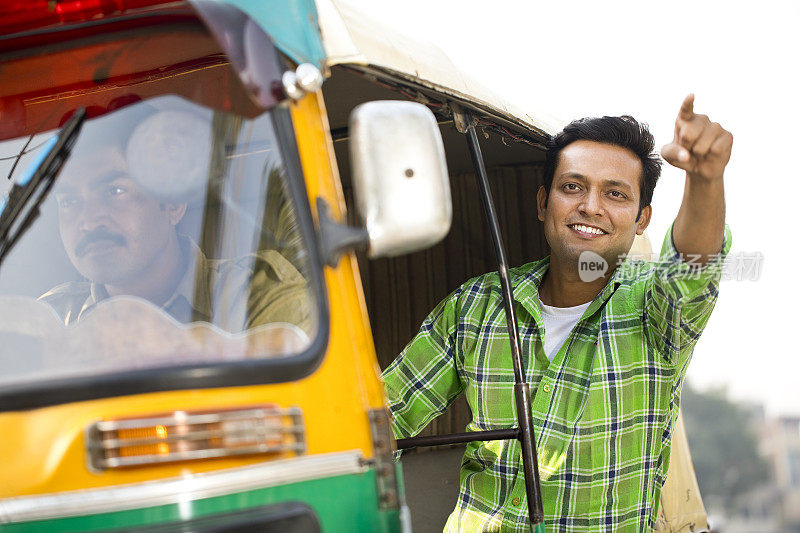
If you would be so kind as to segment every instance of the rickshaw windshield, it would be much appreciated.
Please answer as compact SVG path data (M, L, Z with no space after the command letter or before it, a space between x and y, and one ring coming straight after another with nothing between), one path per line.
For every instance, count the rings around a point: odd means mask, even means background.
M291 358L309 348L318 332L320 305L312 286L309 246L298 223L298 202L290 192L286 152L277 130L273 109L251 118L204 106L172 93L141 100L86 121L72 151L35 221L8 256L0 269L0 386L33 384L45 380L166 367L269 358ZM2 194L6 192L56 130L52 129L0 141L0 169Z

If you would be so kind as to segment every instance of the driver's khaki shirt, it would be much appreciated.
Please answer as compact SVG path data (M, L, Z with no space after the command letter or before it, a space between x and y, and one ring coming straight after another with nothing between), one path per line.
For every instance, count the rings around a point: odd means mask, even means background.
M181 323L201 321L211 323L229 332L238 332L268 323L284 322L296 325L309 332L311 313L311 300L307 282L296 268L277 251L269 250L231 260L210 260L189 238L180 237L184 258L197 258L194 262L190 261L182 278L173 293L161 307ZM86 281L62 283L39 298L53 307L69 326L92 310L98 302L110 298L103 285Z

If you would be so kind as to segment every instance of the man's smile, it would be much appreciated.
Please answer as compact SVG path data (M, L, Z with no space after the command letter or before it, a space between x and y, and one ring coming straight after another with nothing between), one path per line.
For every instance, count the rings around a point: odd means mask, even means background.
M598 227L584 224L571 224L567 226L575 233L582 237L587 238L597 238L607 234L606 231Z

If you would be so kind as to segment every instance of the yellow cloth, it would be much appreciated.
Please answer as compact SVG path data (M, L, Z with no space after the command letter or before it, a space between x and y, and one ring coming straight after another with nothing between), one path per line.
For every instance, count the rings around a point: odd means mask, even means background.
M680 412L673 435L671 458L667 478L662 490L661 504L655 529L655 533L687 533L708 530L707 516L696 479L685 430Z

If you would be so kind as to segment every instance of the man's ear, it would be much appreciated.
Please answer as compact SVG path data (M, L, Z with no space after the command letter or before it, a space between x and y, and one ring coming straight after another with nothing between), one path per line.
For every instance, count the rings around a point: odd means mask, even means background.
M652 213L652 209L650 205L643 208L636 222L637 223L636 232L637 235L642 235L647 227L649 225Z
M176 226L182 219L185 214L187 209L187 203L173 204L168 203L164 205L166 210L169 216L170 222L172 226Z
M537 208L538 220L543 222L545 218L546 209L548 196L547 192L544 187L545 186L540 186L537 192Z

